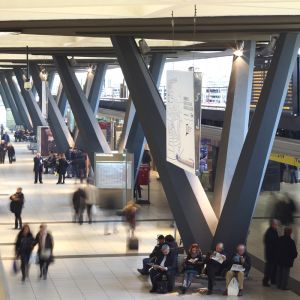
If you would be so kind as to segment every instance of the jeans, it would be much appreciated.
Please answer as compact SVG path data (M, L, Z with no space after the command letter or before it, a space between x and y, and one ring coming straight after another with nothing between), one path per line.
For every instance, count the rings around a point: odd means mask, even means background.
M199 272L193 271L185 271L184 276L183 282L182 286L185 288L189 288L191 284L193 279L198 273Z
M48 269L49 263L50 265L50 260L43 260L41 258L39 263L40 265L40 277L43 277L45 280L47 277Z
M38 171L35 171L35 183L37 183L38 179L41 184L42 180L42 170Z
M25 280L26 277L28 277L29 269L29 262L30 256L22 255L21 258L21 266L22 280Z

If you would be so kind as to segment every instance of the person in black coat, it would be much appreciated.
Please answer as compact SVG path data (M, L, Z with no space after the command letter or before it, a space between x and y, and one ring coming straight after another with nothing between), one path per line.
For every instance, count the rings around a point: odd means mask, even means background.
M190 248L187 256L184 262L184 277L181 289L182 293L185 294L187 289L189 288L192 282L193 278L201 273L203 266L203 262L202 253L200 248L198 244L192 244Z
M81 226L83 222L83 216L86 204L85 205L87 196L86 193L82 188L77 188L79 189L75 191L73 195L72 201L75 213L74 218L74 222L78 221Z
M48 268L50 263L53 262L53 252L54 244L52 235L47 231L47 227L46 224L42 224L41 226L40 224L40 230L35 239L34 245L38 245L38 253L40 269L40 278L47 279Z
M37 153L35 157L34 158L34 166L33 170L35 174L35 179L34 183L36 184L38 180L41 184L43 183L42 179L43 165L43 160L40 153Z
M206 265L206 271L208 278L208 290L207 294L209 295L213 293L212 292L215 280L215 276L218 275L222 275L223 270L225 270L226 266L226 260L227 258L224 251L224 247L223 243L218 243L216 246L215 250L210 252L206 255L205 261Z
M24 204L24 195L22 192L22 188L20 187L18 187L16 193L10 196L11 203L10 204L10 209L13 214L14 212L15 218L15 229L22 228L22 219L21 217L22 211Z
M11 165L15 157L15 150L12 144L10 142L7 147L8 159L9 157L9 162Z
M157 291L157 285L158 281L160 281L164 275L167 276L168 282L168 292L170 292L174 289L175 277L177 266L177 257L174 252L171 251L169 245L165 244L161 247L161 251L160 255L156 259L154 264L150 270L150 277L152 285L152 290L151 288L150 293L153 293Z
M1 141L0 144L0 164L4 164L5 160L6 152L7 150L6 145L4 141Z
M69 164L68 163L66 159L64 154L61 154L59 159L58 162L58 167L57 169L59 176L57 184L65 184L65 175Z
M277 232L279 222L275 219L274 219L270 221L270 225L266 232L264 236L265 256L265 261L266 259L264 274L263 282L263 286L268 287L270 286L268 282L271 282L271 284L276 284L276 268L277 263L276 250L279 237L278 234L278 230Z
M18 233L15 246L15 250L16 258L21 260L21 265L22 281L25 281L25 278L28 277L29 269L29 262L33 247L34 241L34 239L29 227L26 223L26 226L25 224L19 233Z
M157 239L157 244L154 248L152 252L149 256L148 258L144 258L143 261L143 268L141 269L137 269L140 274L143 275L147 275L149 274L150 264L152 262L160 255L162 246L165 242L165 238L163 235L159 235Z
M278 289L287 290L288 288L288 281L290 270L290 269L293 265L293 263L298 254L294 240L291 238L292 230L292 229L288 227L284 229L284 235L282 236L278 239L277 248L277 285Z

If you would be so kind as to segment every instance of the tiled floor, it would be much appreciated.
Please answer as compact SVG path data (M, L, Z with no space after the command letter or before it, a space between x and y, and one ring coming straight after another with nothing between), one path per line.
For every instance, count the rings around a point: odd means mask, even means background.
M69 222L73 216L70 204L72 192L78 187L73 180L68 180L66 185L55 185L57 178L53 175L44 176L44 185L33 185L32 156L26 149L26 144L16 144L17 156L17 163L13 165L0 165L0 249L12 299L40 299L47 300L62 299L66 300L77 299L178 299L178 293L166 295L153 295L148 293L150 286L148 279L138 275L136 268L140 266L143 253L148 253L152 248L157 234L174 233L174 229L170 228L170 221L161 221L161 219L173 219L169 209L159 182L153 179L151 194L152 198L151 205L143 207L140 212L138 218L142 220L154 219L154 221L142 221L138 223L137 234L140 240L140 246L139 253L128 253L134 256L126 256L126 229L117 215L107 216L98 210L96 218L98 221L117 220L118 233L104 236L104 223L84 224L80 226ZM13 229L13 218L8 208L8 196L4 195L13 193L17 186L22 186L26 197L26 202L23 215L24 222L30 222L33 231L37 233L39 222L48 222L55 240L55 254L57 258L51 266L48 281L39 281L37 266L33 265L30 272L30 280L22 284L19 276L14 276L11 271L13 251L13 244L16 233ZM291 300L300 298L291 292L283 292L272 289L262 289L261 284L261 275L258 271L252 270L252 279L246 283L244 299L266 299L270 298ZM261 242L262 233L268 221L255 218L252 223L249 244L250 251L257 255L262 257L262 247L257 247ZM206 281L194 285L189 294L180 297L184 299L200 298L205 299L225 299L221 294L224 282L218 283L216 295L210 296L201 295L195 290L200 287L205 287ZM259 202L255 215L263 217L267 200L266 193ZM298 262L293 271L293 275L298 276L300 268ZM293 187L295 192L299 187ZM109 229L112 231L112 222Z

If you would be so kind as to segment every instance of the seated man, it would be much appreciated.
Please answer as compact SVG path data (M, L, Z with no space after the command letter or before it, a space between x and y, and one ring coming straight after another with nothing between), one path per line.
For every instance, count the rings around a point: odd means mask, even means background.
M56 157L54 153L52 152L54 151L50 151L49 154L49 156L47 158L44 162L45 174L48 174L49 172L48 168L52 168L53 173L55 172L56 162Z
M228 286L233 277L237 277L239 287L239 291L238 296L242 296L243 294L243 288L244 276L248 274L250 270L251 266L251 260L249 255L247 254L245 245L241 244L237 246L236 253L233 255L230 266L231 269L226 273L226 289L224 293L224 295L225 295L229 294L227 292Z
M175 277L177 265L177 261L176 256L170 249L169 245L165 244L163 244L161 248L161 252L159 256L157 258L155 262L155 263L150 270L150 277L152 284L152 288L149 293L153 293L157 291L157 286L158 282L162 279L163 275L166 275L168 280L168 292L171 292L174 288Z
M143 261L143 268L141 269L137 269L138 271L141 275L147 275L149 274L149 270L151 267L151 262L154 262L156 258L160 255L161 251L161 248L165 241L165 239L163 235L159 235L157 239L157 244L154 248L152 252L149 256L149 258L144 258Z
M207 293L208 295L212 294L213 286L214 286L215 276L221 274L225 267L226 256L224 252L224 248L223 243L218 243L216 246L215 251L213 251L207 254L205 261L206 265L206 271L208 278L208 291Z

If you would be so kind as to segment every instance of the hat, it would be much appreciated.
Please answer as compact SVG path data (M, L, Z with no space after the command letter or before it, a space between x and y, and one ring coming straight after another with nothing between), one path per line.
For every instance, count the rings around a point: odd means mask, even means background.
M164 235L158 235L157 240L165 239Z

